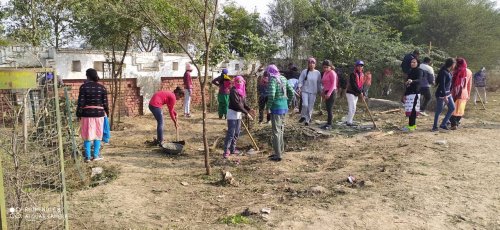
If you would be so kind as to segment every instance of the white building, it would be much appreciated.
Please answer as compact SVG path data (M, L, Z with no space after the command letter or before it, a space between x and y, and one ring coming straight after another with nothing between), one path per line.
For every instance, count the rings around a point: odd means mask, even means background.
M64 79L85 79L85 70L89 68L95 68L101 75L105 75L103 71L111 59L111 51L76 49L62 49L56 50L53 48L46 49L26 46L8 46L6 47L0 47L0 67L12 67L16 68L31 67L46 67L55 68L57 74ZM176 53L148 52L131 52L126 55L124 62L123 77L128 78L155 77L153 78L168 77L182 77L185 71L186 63L192 62L186 54ZM230 60L221 63L217 68L209 70L212 76L217 76L222 68L227 68L230 75L244 74L253 67L244 68L245 64L243 60ZM117 52L116 54L118 61L121 57L121 52ZM198 76L196 69L190 75Z

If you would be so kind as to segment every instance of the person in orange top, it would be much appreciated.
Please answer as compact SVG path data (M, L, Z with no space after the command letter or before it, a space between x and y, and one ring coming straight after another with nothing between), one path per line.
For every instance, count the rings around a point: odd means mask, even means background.
M472 86L472 71L467 68L467 61L463 58L458 58L456 61L456 67L453 73L452 83L451 88L451 93L452 97L455 101L455 109L450 119L451 125L451 130L456 130L459 124L460 124L460 120L464 114L467 101L470 99L470 95Z
M150 100L149 105L150 110L153 114L157 122L157 141L159 145L164 141L163 136L163 121L162 106L166 104L169 111L169 114L177 130L178 129L177 114L174 108L176 101L183 97L184 93L180 87L177 87L173 92L167 91L159 91L154 94Z
M368 72L365 72L365 81L363 86L363 90L366 98L368 98L368 92L370 87L372 83L372 73L370 71L366 71Z

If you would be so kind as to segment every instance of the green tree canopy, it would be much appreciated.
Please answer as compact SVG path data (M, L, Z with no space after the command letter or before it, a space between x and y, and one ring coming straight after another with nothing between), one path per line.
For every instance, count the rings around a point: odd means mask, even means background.
M409 40L415 36L414 32L416 27L420 21L420 13L418 4L417 0L376 0L373 4L369 5L362 13L363 14L372 16L376 17L373 19L378 19L388 24L391 29L395 30L395 33L400 33L405 41Z
M491 66L497 63L500 49L500 27L498 23L500 20L500 11L494 8L494 2L482 0L475 1L463 0L420 0L420 6L422 17L422 23L417 34L418 38L418 42L426 44L430 42L434 45L445 50L452 56L460 56L466 58L470 66L476 69L482 66Z

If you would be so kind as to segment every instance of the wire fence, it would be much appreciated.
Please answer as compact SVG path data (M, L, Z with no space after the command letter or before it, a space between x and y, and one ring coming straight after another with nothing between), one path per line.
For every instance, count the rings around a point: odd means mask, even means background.
M38 87L33 89L8 89L0 90L0 169L3 173L3 184L5 209L0 212L6 215L8 229L62 229L68 227L68 208L66 200L67 185L76 186L85 182L85 174L79 164L79 150L75 140L76 128L73 124L73 103L68 99L67 89L58 87L55 74L47 71L37 73ZM70 179L69 183L65 182L69 175Z

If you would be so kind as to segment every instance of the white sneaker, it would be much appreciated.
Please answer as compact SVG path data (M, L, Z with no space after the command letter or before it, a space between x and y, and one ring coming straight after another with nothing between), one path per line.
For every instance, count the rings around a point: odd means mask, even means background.
M103 160L103 158L99 156L99 157L93 159L93 161L98 161Z

